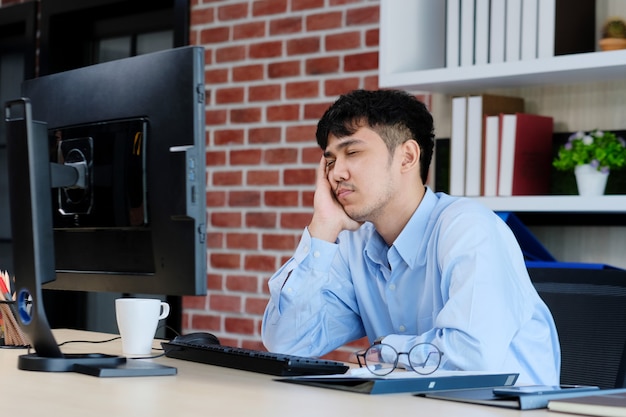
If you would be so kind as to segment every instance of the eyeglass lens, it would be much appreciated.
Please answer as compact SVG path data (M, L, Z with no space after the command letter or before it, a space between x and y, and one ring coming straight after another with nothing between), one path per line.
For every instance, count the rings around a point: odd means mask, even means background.
M376 375L386 375L390 373L395 369L399 362L404 368L411 369L421 374L429 374L435 371L439 367L442 352L433 345L429 343L422 343L415 346L407 353L398 353L392 346L383 344L374 345L367 349L364 356L365 365L369 371ZM408 358L408 364L407 359L401 360L403 356Z

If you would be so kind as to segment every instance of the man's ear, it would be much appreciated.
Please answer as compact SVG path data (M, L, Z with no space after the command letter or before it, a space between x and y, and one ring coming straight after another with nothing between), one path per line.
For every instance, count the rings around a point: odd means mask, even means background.
M402 171L408 171L419 167L420 148L417 142L413 140L406 140L401 146L402 167Z

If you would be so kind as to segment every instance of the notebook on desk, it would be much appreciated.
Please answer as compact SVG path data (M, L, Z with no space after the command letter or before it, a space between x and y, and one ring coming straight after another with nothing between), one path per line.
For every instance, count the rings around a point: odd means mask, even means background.
M515 383L519 375L518 373L489 373L458 371L448 371L441 370L429 375L422 375L412 372L400 372L385 376L373 377L358 375L305 376L282 378L276 380L278 381L367 394L415 393L470 388L504 386L510 386Z

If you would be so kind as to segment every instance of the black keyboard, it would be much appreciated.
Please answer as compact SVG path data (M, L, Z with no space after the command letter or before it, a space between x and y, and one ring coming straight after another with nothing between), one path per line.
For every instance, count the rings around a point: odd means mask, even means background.
M161 343L167 357L197 362L207 364L279 376L319 375L340 374L346 373L349 367L340 362L292 355L273 353L243 348L218 345L203 345L191 343L185 343L173 341Z

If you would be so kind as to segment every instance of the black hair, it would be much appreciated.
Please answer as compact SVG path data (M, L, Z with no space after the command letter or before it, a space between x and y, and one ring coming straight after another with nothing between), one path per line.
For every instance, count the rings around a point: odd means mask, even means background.
M412 95L404 91L396 90L355 90L339 97L327 110L318 123L316 134L317 141L322 150L326 149L330 135L340 138L354 134L360 127L368 127L377 132L385 142L390 152L394 151L396 147L407 140L414 140L418 143L420 150L421 179L425 184L432 157L434 145L434 132L433 119L425 104Z

